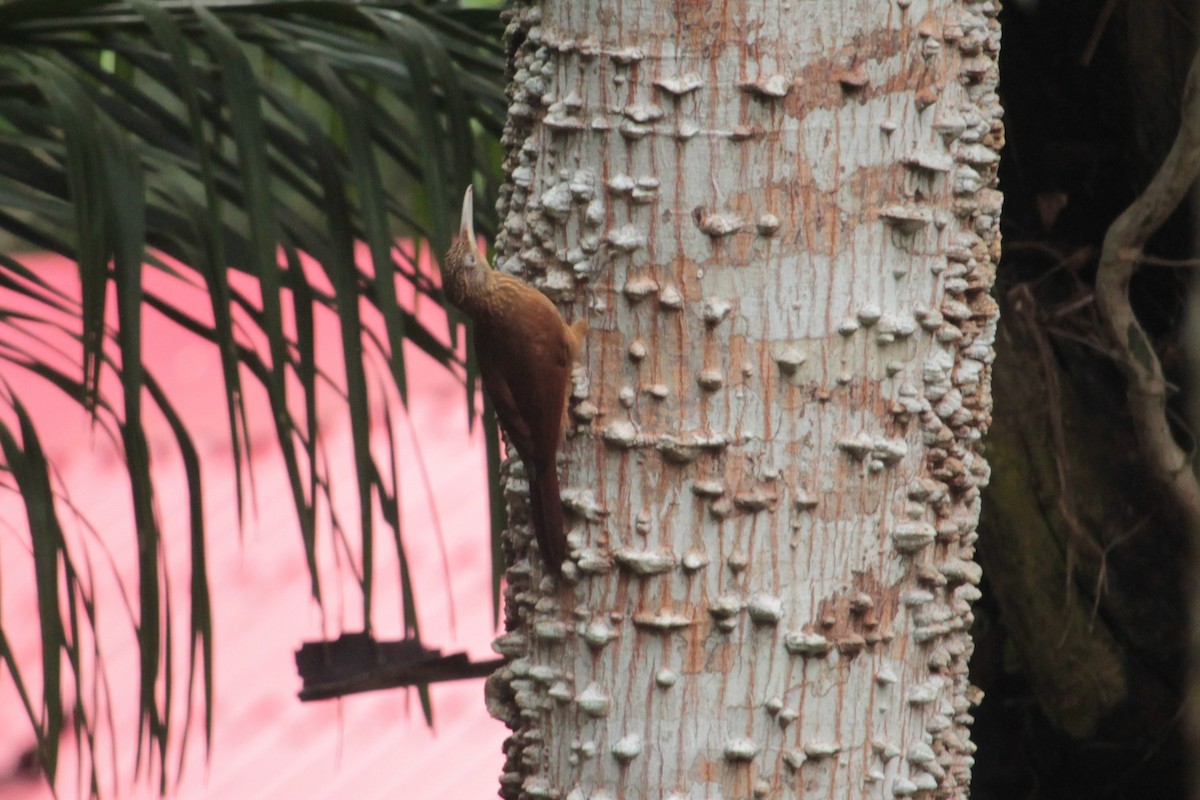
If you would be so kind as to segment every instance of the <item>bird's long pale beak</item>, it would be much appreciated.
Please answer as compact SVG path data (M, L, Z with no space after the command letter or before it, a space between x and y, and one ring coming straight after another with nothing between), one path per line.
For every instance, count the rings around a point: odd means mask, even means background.
M473 220L473 186L468 186L464 195L458 238L466 242L477 263L487 266L487 260L474 231Z
M471 244L473 248L476 247L476 239L473 228L473 186L468 186L465 193L462 206L460 230L459 235L464 238Z

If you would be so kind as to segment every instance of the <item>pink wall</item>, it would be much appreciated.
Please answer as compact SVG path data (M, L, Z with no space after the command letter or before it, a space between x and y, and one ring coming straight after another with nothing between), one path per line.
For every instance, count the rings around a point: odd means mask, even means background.
M204 461L209 568L216 623L214 752L206 763L199 720L193 721L182 780L168 795L183 798L479 798L495 796L505 729L484 712L482 680L433 687L435 730L426 729L415 695L399 690L316 704L300 705L292 652L303 641L361 627L361 600L346 570L338 570L327 526L321 539L325 609L312 603L292 504L261 392L249 392L256 492L243 535L239 538L219 365L211 350L154 313L146 315L146 364L166 384L195 437ZM463 390L444 371L417 352L409 353L410 403L406 413L391 399L400 463L405 543L417 583L418 607L426 645L488 659L492 637L485 472L481 437L467 432ZM63 484L96 533L74 522L66 504L60 510L77 561L90 563L116 735L115 772L111 739L102 725L101 768L109 797L153 797L153 788L135 780L137 663L129 614L119 594L133 597L136 553L130 500L117 453L70 401L20 369L0 362L0 375L34 415L48 451L62 467ZM39 643L25 513L18 497L0 491L0 617L36 692ZM159 514L170 572L177 665L187 656L188 571L186 489L180 460L164 424L148 415ZM51 797L45 785L13 773L19 754L34 742L8 672L0 673L0 798L22 800ZM348 476L335 486L335 504L345 525L356 519L352 462L343 408L333 393L324 394L320 405L332 476ZM377 538L375 631L381 639L400 636L397 566L384 529ZM75 741L68 735L61 758L60 797L77 796ZM320 360L333 366L340 349L332 316L317 320ZM73 265L40 256L30 265L58 286L73 287ZM158 279L150 285L178 302L204 303L200 292ZM375 397L374 449L385 452L381 397ZM444 320L428 302L417 309L434 331L445 331ZM186 679L173 688L177 717L182 714ZM22 302L14 294L0 289L0 309ZM418 448L430 483L422 484ZM436 534L430 495L442 528Z

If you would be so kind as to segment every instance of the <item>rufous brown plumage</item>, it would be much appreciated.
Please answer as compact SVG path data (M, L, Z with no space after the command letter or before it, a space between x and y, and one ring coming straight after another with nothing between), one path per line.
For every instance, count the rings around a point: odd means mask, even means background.
M492 269L480 249L473 228L473 191L468 187L463 203L460 231L442 263L442 285L446 298L473 320L473 339L481 378L500 423L524 465L530 489L530 511L535 535L548 571L559 577L567 552L564 517L556 461L562 437L571 370L580 348L587 321L567 324L553 303L537 289L510 275Z

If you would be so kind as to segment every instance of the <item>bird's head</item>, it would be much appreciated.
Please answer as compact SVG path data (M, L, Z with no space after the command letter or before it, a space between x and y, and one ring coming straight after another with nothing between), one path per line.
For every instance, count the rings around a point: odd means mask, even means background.
M473 225L473 187L468 186L464 196L461 215L460 229L445 257L444 269L461 272L487 268L486 258L479 248Z
M473 301L477 301L488 279L489 266L485 256L480 250L473 226L473 188L468 186L463 201L460 229L441 263L442 285L443 291L449 302L469 314Z

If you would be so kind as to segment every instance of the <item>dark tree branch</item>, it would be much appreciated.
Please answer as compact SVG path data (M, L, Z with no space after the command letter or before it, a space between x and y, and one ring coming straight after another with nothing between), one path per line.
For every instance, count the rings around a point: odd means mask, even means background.
M1146 243L1185 198L1200 171L1200 51L1192 65L1186 85L1179 132L1165 160L1145 191L1111 224L1105 237L1098 267L1095 295L1100 314L1113 340L1117 362L1127 378L1129 408L1150 475L1176 503L1193 531L1200 531L1200 489L1188 455L1173 437L1166 410L1167 383L1151 340L1135 316L1129 300L1129 283L1144 259L1143 252Z

